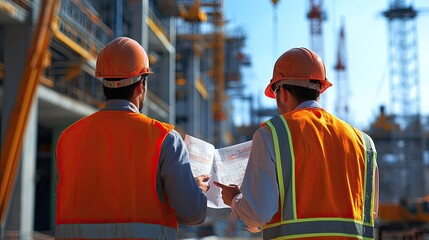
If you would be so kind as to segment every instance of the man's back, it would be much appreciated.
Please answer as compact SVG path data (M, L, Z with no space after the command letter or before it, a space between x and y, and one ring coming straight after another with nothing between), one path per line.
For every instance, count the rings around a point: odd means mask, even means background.
M190 169L187 152L183 141L178 133L172 129L173 126L149 118L138 112L134 105L125 100L109 100L104 109L75 123L63 132L57 144L57 159L59 174L57 193L56 239L104 238L117 239L131 238L168 239L177 239L177 224L194 225L204 221L206 214L206 198L197 185ZM187 192L186 196L176 192Z
M374 221L374 176L376 167L375 158L375 149L371 139L365 134L320 108L297 108L297 109L271 119L267 123L272 133L275 152L275 162L280 194L279 210L264 228L264 239L281 236L310 237L317 239L325 239L325 237L353 238L366 237L372 238Z
M348 124L322 109L312 108L306 108L290 112L284 115L289 127L292 137L294 157L295 183L297 214L298 218L315 217L341 217L355 219L362 219L363 199L357 196L363 196L363 184L365 180L365 146L363 138L360 132ZM317 199L317 204L313 201Z
M155 190L158 164L162 142L168 132L172 129L171 125L163 124L139 114L125 111L101 111L79 121L64 131L58 142L58 169L61 175L58 187L57 197L60 204L57 209L57 223L65 222L76 219L92 222L102 221L111 222L134 221L143 221L149 218L153 219L155 215L164 220L167 215L171 219L175 219L173 211L166 203L161 203ZM164 222L172 227L177 227L177 222L172 220ZM68 151L73 148L73 152Z

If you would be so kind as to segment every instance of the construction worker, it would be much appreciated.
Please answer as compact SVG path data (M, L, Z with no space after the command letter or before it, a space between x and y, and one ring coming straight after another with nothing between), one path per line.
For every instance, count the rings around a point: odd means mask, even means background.
M231 206L232 211L247 224L250 230L262 229L263 239L296 239L300 238L323 239L373 239L374 220L378 207L378 172L376 162L376 150L373 142L369 136L324 110L318 102L319 95L332 85L327 79L323 62L315 52L305 48L293 48L286 52L276 61L272 78L265 90L265 95L276 100L280 115L265 122L254 134L250 157L241 188L234 185L224 185L214 181L215 186L220 187L224 203Z
M207 199L203 192L208 190L208 176L193 177L189 163L188 152L180 135L170 124L163 123L139 113L145 101L148 81L147 77L151 74L147 54L140 44L130 38L119 37L107 44L99 53L96 64L96 76L103 78L103 88L107 101L105 107L99 111L76 122L63 131L57 143L57 163L59 178L56 195L57 206L56 213L56 239L178 239L178 223L186 225L194 225L202 223L206 216Z

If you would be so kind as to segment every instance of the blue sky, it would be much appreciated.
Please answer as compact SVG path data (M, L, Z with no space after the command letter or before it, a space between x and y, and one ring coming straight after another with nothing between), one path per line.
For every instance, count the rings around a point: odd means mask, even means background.
M348 99L350 111L349 116L349 122L361 128L367 128L374 120L379 111L379 105L385 105L389 114L389 101L388 58L387 54L388 46L388 30L387 21L380 13L389 7L389 0L354 0L350 1L330 0L324 0L324 7L328 19L323 23L324 41L324 60L327 71L327 77L335 85L322 94L324 107L330 112L334 111L336 73L333 68L336 58L338 35L341 16L345 19L347 63L350 94ZM258 98L257 103L258 107L275 107L275 101L264 96L263 91L271 78L273 66L278 56L289 49L295 47L310 47L309 22L306 17L310 2L306 0L279 0L276 6L277 10L277 33L274 32L273 21L273 5L271 0L260 0L256 1L242 0L224 0L224 6L225 16L228 22L227 30L242 28L247 36L245 51L252 58L252 66L242 71L246 88L244 92ZM429 94L424 94L429 88L429 27L429 13L419 15L417 22L419 57L419 65L421 92L421 113L428 115ZM424 0L415 0L413 5L417 9L428 9L429 2ZM244 109L240 105L237 119L237 123L246 123ZM277 45L274 39L277 34ZM275 52L273 45L278 46Z

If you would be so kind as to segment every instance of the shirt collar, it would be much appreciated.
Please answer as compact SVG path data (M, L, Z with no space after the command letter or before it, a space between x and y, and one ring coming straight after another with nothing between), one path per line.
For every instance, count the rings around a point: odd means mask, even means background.
M296 109L309 108L322 108L322 107L319 102L318 102L315 100L309 100L304 102L303 102L299 104L296 108Z
M131 102L127 100L121 99L113 99L107 101L104 108L101 110L106 111L112 110L127 111L131 111L137 113L139 113L139 111L137 107Z

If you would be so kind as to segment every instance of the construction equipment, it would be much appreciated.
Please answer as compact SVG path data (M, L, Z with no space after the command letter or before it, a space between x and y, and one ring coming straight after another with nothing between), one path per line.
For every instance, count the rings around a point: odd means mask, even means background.
M195 0L194 4L187 8L182 4L178 4L178 10L181 17L183 17L184 20L191 22L206 22L207 20L207 15L201 8L201 4L199 0Z
M379 231L379 239L391 238L416 237L429 233L429 195L424 197L410 198L400 202L401 203L380 203L377 223Z

